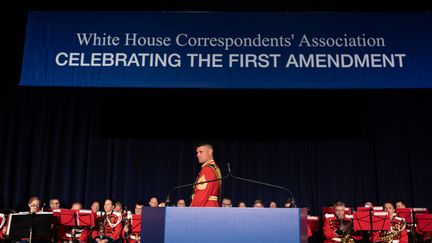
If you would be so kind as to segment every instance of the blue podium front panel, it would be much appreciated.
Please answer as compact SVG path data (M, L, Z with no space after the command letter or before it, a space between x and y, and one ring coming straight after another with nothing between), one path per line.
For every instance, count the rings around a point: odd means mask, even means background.
M157 209L147 208L143 211L142 238L142 242L155 242L177 243L204 242L208 243L213 242L235 243L246 242L264 242L269 243L273 242L277 243L288 242L307 242L307 233L306 222L307 214L306 209L291 209L279 208L275 209L263 208L182 208L169 207L164 209ZM164 219L163 225L160 225L162 216ZM159 236L162 230L164 231L163 237Z

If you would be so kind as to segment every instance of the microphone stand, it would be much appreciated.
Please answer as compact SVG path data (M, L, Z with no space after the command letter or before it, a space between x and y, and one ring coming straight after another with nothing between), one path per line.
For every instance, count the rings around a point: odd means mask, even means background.
M165 202L167 206L169 206L171 202L170 200L170 196L173 191L179 189L193 186L210 182L226 180L229 177L239 180L258 184L283 190L289 193L292 200L292 204L293 204L295 208L296 206L293 194L290 190L284 187L279 186L267 183L249 179L244 178L236 176L231 173L230 163L227 163L228 173L227 175L219 179L216 179L204 181L196 183L191 183L177 186L172 188L168 193Z
M230 163L227 163L228 173L227 177L229 176L235 179L248 182L266 186L276 188L282 190L283 190L289 193L292 200L292 204L293 204L295 208L296 206L293 194L290 190L284 187L279 186L267 183L254 180L249 179L236 176L231 173Z

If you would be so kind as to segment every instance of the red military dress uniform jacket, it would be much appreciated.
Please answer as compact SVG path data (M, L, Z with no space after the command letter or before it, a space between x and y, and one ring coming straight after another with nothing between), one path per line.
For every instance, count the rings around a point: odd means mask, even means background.
M0 214L0 240L8 238L6 237L6 233L7 225L6 223L7 219L5 215L1 213Z
M325 214L324 220L323 231L325 239L324 238L324 243L336 242L340 242L343 236L338 230L343 228L341 224L348 226L352 221L353 220L351 215L345 215L343 220L339 220L334 214ZM363 237L356 232L352 232L351 234L351 238L355 240L361 240L362 238Z
M113 212L113 213L106 216L108 220L106 220L102 217L97 218L97 223L98 227L95 227L94 231L92 233L92 237L93 239L100 238L99 232L99 228L101 224L104 224L104 229L102 233L102 238L106 238L104 239L110 238L115 241L115 240L119 240L121 235L122 229L122 217L120 213Z
M395 233L393 238L392 237L392 242L395 243L408 243L408 236L406 228L406 224L403 218L397 217L394 216L391 220L390 227L390 233ZM382 237L386 235L384 234L386 233L377 231L372 233L371 240L373 242L380 242ZM395 234L396 230L398 233Z
M214 181L206 183L199 184L194 187L194 191L192 197L191 207L218 207L219 205L218 201L220 192L221 181ZM195 183L207 181L212 180L219 179L221 178L221 174L220 170L213 159L209 161L204 163L197 179Z
M131 232L133 231L133 225L132 218L136 217L136 215L127 215L126 222L128 222L128 232L125 231L126 225L123 227L122 234L123 242L126 243L136 243L140 242L141 236L140 238L140 233L135 232ZM138 215L139 217L141 216L139 215Z

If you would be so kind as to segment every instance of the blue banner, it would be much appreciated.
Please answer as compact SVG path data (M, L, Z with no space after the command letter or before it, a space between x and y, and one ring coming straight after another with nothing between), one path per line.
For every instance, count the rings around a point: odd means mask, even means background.
M20 85L29 86L136 87L163 88L253 88L336 89L423 88L432 88L432 13L229 13L207 12L29 12Z

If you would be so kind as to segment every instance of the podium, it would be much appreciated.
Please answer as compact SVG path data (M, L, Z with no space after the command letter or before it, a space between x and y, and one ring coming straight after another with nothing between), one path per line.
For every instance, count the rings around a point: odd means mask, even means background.
M308 239L307 236L307 208L219 208L167 207L165 208L143 208L142 212L141 235L141 242L162 243L200 243L204 242L209 243L240 243L261 242L270 243L297 242L306 243Z

